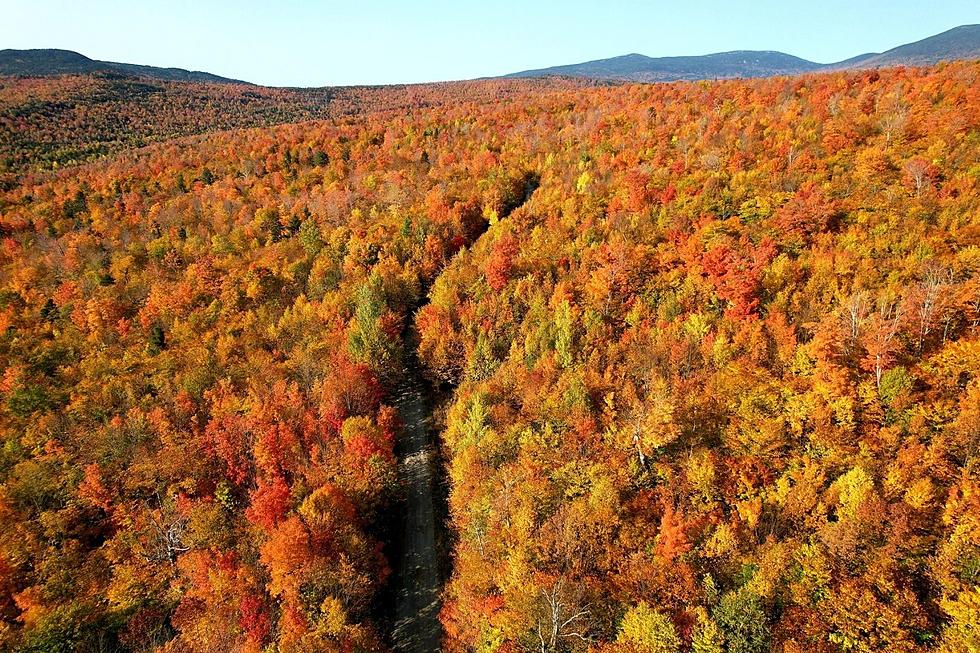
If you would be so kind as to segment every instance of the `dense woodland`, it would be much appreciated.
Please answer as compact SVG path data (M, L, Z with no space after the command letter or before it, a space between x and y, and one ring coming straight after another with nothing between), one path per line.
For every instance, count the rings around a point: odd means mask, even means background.
M0 201L0 649L27 651L384 651L388 624L376 605L391 570L379 524L398 493L393 449L400 416L388 405L414 328L424 371L443 400L439 415L454 551L441 614L447 651L567 653L974 652L980 640L980 62L759 80L577 88L528 85L505 95L494 82L470 84L463 100L441 86L427 107L177 139L60 172L22 174Z
M113 73L49 77L0 77L0 185L11 186L17 174L26 170L51 169L98 159L114 152L179 137L230 129L267 126L318 119L340 120L366 113L410 111L450 101L477 101L525 94L536 89L583 87L596 84L585 79L504 80L414 85L306 88L272 88L243 84L174 82L125 76Z

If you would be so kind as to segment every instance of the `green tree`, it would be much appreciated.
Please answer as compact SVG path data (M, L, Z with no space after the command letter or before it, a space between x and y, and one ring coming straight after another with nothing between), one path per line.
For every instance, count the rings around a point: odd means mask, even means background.
M326 166L329 162L329 157L326 152L324 152L321 150L317 150L310 156L310 163L314 166Z
M307 217L302 222L299 229L299 236L300 242L309 257L313 258L320 252L323 246L323 242L319 226L315 219L311 217Z
M149 345L151 353L156 354L165 349L167 345L165 332L162 326L157 324L151 328Z
M359 289L357 293L354 318L349 328L349 350L354 360L368 364L380 377L391 378L398 368L400 353L398 345L386 332L382 322L389 312L381 278L375 273Z
M54 322L59 316L59 311L57 306L53 299L48 298L40 311L40 315L43 321Z
M482 333L478 336L474 352L470 358L467 368L467 377L473 381L478 381L490 378L499 365L499 363L486 336Z
M266 236L266 243L278 242L282 237L282 227L278 210L274 208L263 207L258 209L255 213L255 218L253 222L253 226L256 231Z
M769 650L769 631L765 615L758 597L745 590L725 594L713 612L714 620L724 634L728 653L762 653Z

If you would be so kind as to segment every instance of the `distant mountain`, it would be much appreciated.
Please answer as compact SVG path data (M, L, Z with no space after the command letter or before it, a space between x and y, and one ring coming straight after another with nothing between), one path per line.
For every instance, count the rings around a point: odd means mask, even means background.
M899 46L882 53L871 53L826 66L832 69L861 69L903 65L930 65L946 60L980 59L980 25L963 25L916 42Z
M929 65L943 60L980 59L980 25L963 25L913 43L902 45L882 53L867 53L835 63L821 64L777 51L735 51L696 56L649 57L638 53L574 64L522 71L503 76L511 78L531 78L556 76L609 80L648 82L686 80L763 77L800 74L814 71L866 69L900 65ZM59 49L41 49L21 50L0 50L0 76L46 77L71 74L110 73L168 81L184 81L235 84L248 83L205 72L94 60L76 52Z
M831 64L821 64L776 51L738 51L695 56L683 56L654 58L635 53L612 58L512 73L505 77L533 77L560 76L647 82L731 78L743 78L791 75L823 70L860 69L902 65L928 65L944 60L980 58L980 25L964 25L914 43L903 45L882 53L869 53Z
M55 49L38 49L22 50L6 49L0 51L0 75L12 76L43 77L70 74L85 74L102 72L150 78L160 80L242 84L243 82L200 71L190 71L179 68L163 68L150 66L94 60L74 51Z
M797 74L819 69L820 65L785 53L770 51L736 51L698 56L683 56L652 58L636 53L613 58L515 73L506 77L528 77L561 76L600 78L646 82L744 77L760 77Z

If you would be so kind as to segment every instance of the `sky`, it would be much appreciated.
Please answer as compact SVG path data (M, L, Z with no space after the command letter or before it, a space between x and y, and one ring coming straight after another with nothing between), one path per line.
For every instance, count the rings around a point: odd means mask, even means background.
M683 0L642 2L635 0L488 0L481 2L438 0L356 0L336 1L171 0L0 0L0 48L62 48L76 51L95 59L200 70L265 85L309 86L419 82L476 78L639 52L651 56L691 55L742 49L779 50L823 64L925 38L958 25L980 22L980 4L976 0L924 2L920 0L829 0L794 2L787 0Z

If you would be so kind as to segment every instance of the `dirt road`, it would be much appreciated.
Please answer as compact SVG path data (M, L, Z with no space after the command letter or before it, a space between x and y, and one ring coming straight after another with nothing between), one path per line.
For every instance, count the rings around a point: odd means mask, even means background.
M410 371L398 388L395 403L404 424L398 446L399 465L398 472L406 494L405 513L401 521L401 534L398 558L395 562L396 620L393 637L396 650L402 653L435 653L439 648L442 631L438 618L439 606L439 579L433 495L433 450L429 438L429 414L425 401L422 381Z

